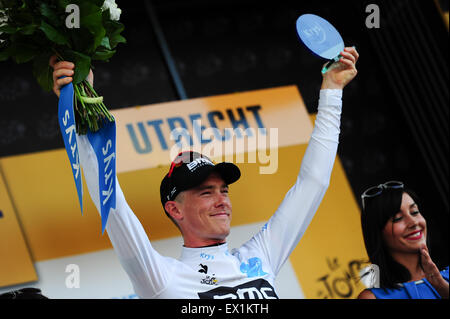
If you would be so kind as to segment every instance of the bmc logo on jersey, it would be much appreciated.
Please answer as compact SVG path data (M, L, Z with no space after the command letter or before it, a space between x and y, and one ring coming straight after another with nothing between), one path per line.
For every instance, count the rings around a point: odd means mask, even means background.
M218 287L214 289L210 290L206 292L198 293L200 299L278 299L273 287L264 279L259 279L234 287Z

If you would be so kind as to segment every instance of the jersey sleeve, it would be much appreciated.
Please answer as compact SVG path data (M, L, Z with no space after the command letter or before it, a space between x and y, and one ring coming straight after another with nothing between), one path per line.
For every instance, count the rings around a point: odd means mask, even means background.
M257 250L268 262L274 275L276 275L295 247L305 232L320 204L328 187L336 155L340 130L340 118L342 106L342 90L321 90L317 115L314 128L295 183L288 191L278 209L262 229L248 242L242 247L248 252Z
M150 298L156 295L166 287L169 280L169 267L166 257L161 256L152 246L141 224L132 211L125 199L117 178L116 179L116 210L110 212L106 228L107 233L122 266L128 275L134 287L136 294L142 298ZM77 141L79 149L80 162L83 169L84 174L89 193L99 213L100 211L98 171L98 166L95 154L93 149L85 135L81 136L77 135Z

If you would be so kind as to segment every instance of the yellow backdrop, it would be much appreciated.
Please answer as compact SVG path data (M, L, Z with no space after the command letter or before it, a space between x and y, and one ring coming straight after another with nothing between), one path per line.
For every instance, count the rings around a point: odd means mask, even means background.
M65 149L1 158L0 163L26 239L34 262L112 248L106 233L102 236L100 218L91 201L84 184L84 217L80 212L76 191ZM192 101L167 102L182 116L196 112L207 112L209 104L213 110L221 109L216 102L231 109L249 105L261 105L261 120L267 128L280 127L278 155L278 167L275 174L259 174L260 163L237 163L242 172L242 178L229 189L233 205L233 226L265 221L274 213L287 191L295 181L308 140L303 136L311 134L313 119L308 114L296 86L279 88L211 97ZM311 224L290 258L293 267L306 298L354 298L364 287L358 280L358 270L363 267L360 260L367 259L362 238L358 207L338 157L332 173L330 186ZM178 230L164 214L159 198L159 184L169 166L168 151L154 149L154 155L162 160L148 162L137 160L139 169L130 169L122 159L118 175L119 181L129 204L145 228L151 241L180 235ZM16 220L0 217L0 234L2 241L14 246L14 250L8 249L7 245L0 246L0 286L37 280ZM157 106L158 111L151 113L152 106L148 106L128 109L138 117L125 116L127 109L115 112L118 128L118 161L125 152L130 166L134 165L131 143L124 127L132 121L146 121L152 118L161 118L161 105ZM5 216L15 216L4 185L0 178L1 209ZM141 115L137 110L143 110L146 116ZM283 117L289 118L282 124ZM13 277L14 271L20 275ZM279 116L277 109L284 115Z

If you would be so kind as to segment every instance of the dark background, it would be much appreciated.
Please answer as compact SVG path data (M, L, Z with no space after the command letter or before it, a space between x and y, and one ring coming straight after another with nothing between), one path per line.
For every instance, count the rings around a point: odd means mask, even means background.
M191 98L296 84L310 113L316 112L321 78L320 70L324 61L314 56L299 43L295 27L296 18L303 13L314 13L330 21L341 33L347 46L355 45L360 54L357 78L344 89L341 133L338 153L356 198L368 187L390 180L400 180L418 193L422 200L421 208L430 228L432 257L439 267L448 266L448 219L449 211L448 194L449 124L448 101L448 30L442 17L441 9L448 11L448 1L417 0L373 1L356 0L328 1L323 0L288 2L181 0L147 1L143 0L118 1L122 11L121 21L127 26L124 33L128 43L120 46L109 64L95 64L95 88L104 96L110 109L178 100L184 97ZM32 77L30 65L17 65L9 61L0 64L0 157L53 149L64 147L56 118L57 98L51 93L43 92ZM379 5L381 22L379 30L366 28L366 6L372 3ZM175 74L170 72L169 65L173 65L180 80L178 89Z

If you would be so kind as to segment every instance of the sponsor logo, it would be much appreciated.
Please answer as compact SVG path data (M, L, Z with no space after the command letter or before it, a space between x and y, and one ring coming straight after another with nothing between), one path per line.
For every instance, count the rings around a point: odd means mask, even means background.
M170 196L174 196L173 195L176 191L176 187L174 187L171 191Z
M213 273L213 276L206 275L206 277L201 279L200 283L202 284L211 285L217 285L218 281L216 277L215 278Z
M214 255L209 254L205 253L201 252L203 253L200 253L200 257L207 260L212 260L214 259Z
M257 257L253 257L253 258L248 259L248 263L242 262L240 266L240 271L243 273L247 274L247 277L251 278L252 277L260 277L266 275L267 273L263 271L262 267L262 263L261 259Z
M207 165L213 166L214 165L212 162L205 158L198 158L196 159L190 163L187 164L188 169L192 172L196 170L198 168Z
M198 270L198 272L207 274L208 268L208 266L206 265L201 264L199 265L201 268L202 269Z
M308 29L305 29L301 31L309 38L309 40L318 44L321 44L325 42L327 38L325 32L319 24L315 23Z
M208 291L204 292L198 293L200 299L279 299L274 289L266 280L262 279L258 279L233 287L218 287Z
M211 285L217 285L218 281L214 274L211 276L207 275L208 270L208 266L207 265L199 264L200 268L198 271L199 273L203 273L207 276L206 277L201 279L200 283L202 284Z

